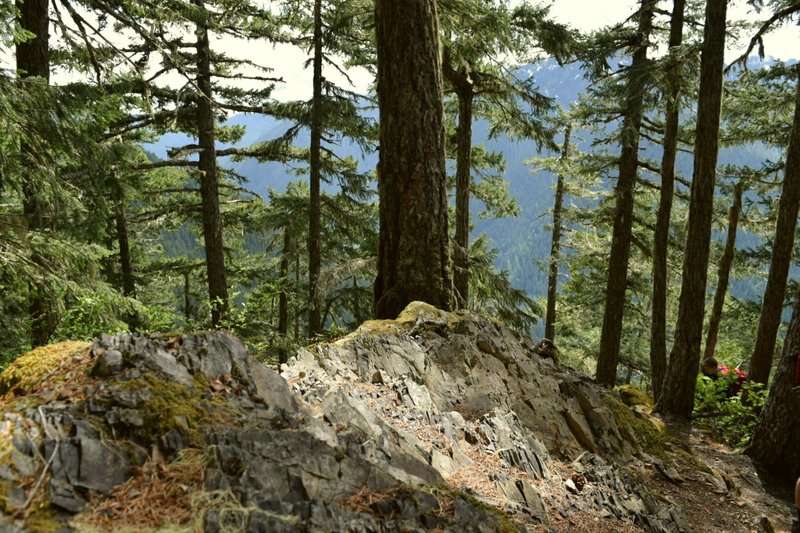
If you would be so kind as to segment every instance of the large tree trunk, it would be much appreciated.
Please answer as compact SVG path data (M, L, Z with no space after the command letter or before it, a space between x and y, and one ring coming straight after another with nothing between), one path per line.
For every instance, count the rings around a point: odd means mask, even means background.
M780 200L773 244L769 274L762 303L758 330L750 367L750 380L766 384L770 373L775 345L783 307L785 289L794 246L795 235L800 204L800 66L795 65L795 69L798 74L795 103L795 110L792 128L787 154L785 173Z
M375 313L378 318L395 318L410 301L421 300L448 311L452 306L452 284L449 254L442 93L436 4L434 0L376 0L376 30L378 61L378 96L380 111L380 158L378 170L379 181L380 219L378 273L374 288Z
M553 214L553 221L547 297L546 320L544 337L555 342L556 303L562 226L562 214L564 190L564 175L562 171L558 173L556 187ZM565 128L564 141L561 154L561 161L565 163L569 160L571 127L569 123Z
M20 78L40 77L49 83L49 0L17 0L16 5L19 11L19 26L35 35L28 41L16 45L16 65ZM32 347L46 344L53 332L57 322L52 302L44 285L40 283L31 283L30 292L29 314L31 321L30 341ZM28 181L23 184L23 214L29 231L36 232L44 230L44 217L45 207L40 198L38 182ZM31 161L31 167L36 156L25 144L22 148L23 157ZM32 262L39 263L42 258L34 251L31 257Z
M309 265L309 337L313 337L321 332L322 328L321 311L321 298L319 292L319 279L321 267L321 195L320 191L321 181L322 96L322 23L321 8L322 0L315 0L314 7L314 22L313 91L311 110L310 169L309 227L308 243Z
M682 63L677 61L668 67L665 121L665 128L661 166L661 187L658 211L653 244L653 277L650 358L654 399L660 396L667 365L666 338L669 232L674 191L675 165L678 141L680 105L680 84ZM685 0L674 0L670 28L669 48L673 51L682 44L685 6Z
M634 191L638 168L639 133L642 119L644 89L641 78L646 67L648 42L652 27L653 12L656 4L655 0L642 0L639 15L639 25L636 38L636 45L628 78L624 105L625 113L622 129L619 176L615 190L616 204L608 272L606 295L600 343L600 351L597 364L596 379L598 383L610 385L615 384L621 337L626 294L628 265L631 240L634 199Z
M728 233L724 250L718 268L718 282L707 332L704 357L709 358L714 356L726 293L728 288L730 273L735 254L735 244L742 204L743 184L741 180L734 187L734 196L733 203L729 211Z
M727 0L707 0L703 47L701 62L697 128L694 150L694 166L689 209L689 218L683 266L682 283L675 337L661 397L656 406L659 411L689 418L692 412L701 345L704 314L713 204L717 162L724 54Z
M793 314L783 349L783 353L770 389L762 415L754 431L751 443L745 452L749 456L788 483L793 483L800 474L800 424L798 424L798 413L800 413L800 391L796 390L799 384L795 382L795 376L798 354L800 354L800 298L795 302Z
M215 141L215 129L213 109L213 100L210 61L210 49L207 22L203 21L198 24L196 29L197 73L197 83L200 94L197 95L197 109L198 141L200 148L198 167L200 175L203 232L206 258L207 279L213 326L218 328L228 306L228 297L224 256L221 213L220 212ZM210 15L204 9L204 0L193 0L194 4L204 10L204 17Z

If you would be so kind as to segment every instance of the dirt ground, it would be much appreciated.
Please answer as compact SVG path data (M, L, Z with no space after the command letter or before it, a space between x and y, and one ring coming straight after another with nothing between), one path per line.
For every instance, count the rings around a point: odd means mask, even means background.
M696 532L758 532L767 531L763 520L767 518L774 531L785 532L790 531L792 519L795 515L792 488L781 487L768 479L763 478L748 457L710 439L703 430L669 427L673 433L679 433L691 448L692 453L713 469L726 473L732 483L727 492L716 490L700 472L688 470L680 471L685 482L678 484L670 482L653 470L649 470L648 482L656 491L673 501L684 513Z
M792 488L781 487L762 478L749 457L712 440L702 430L670 427L673 432L680 434L690 452L714 470L724 473L725 486L712 482L709 477L688 461L678 461L677 470L682 482L671 481L651 464L637 460L627 465L643 479L651 490L681 510L695 533L789 532L795 515ZM545 532L599 532L612 531L617 532L640 531L639 527L612 519L600 519L589 512L577 512L565 518L551 511L551 523L533 530ZM550 494L550 502L561 500L558 494ZM561 468L568 474L570 465L560 464Z

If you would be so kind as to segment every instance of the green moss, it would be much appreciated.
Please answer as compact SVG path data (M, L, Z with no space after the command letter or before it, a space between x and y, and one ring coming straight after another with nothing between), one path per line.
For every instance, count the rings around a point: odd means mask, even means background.
M11 392L17 396L28 394L38 384L50 374L67 364L71 366L73 354L85 355L90 345L89 343L81 341L68 341L37 348L22 355L9 365L0 375L0 396L4 396Z
M0 512L7 514L11 512L8 505L8 495L11 488L9 484L4 481L0 481Z
M214 410L213 419L210 410L204 409L203 405L208 403L202 397L200 391L207 389L208 380L196 376L194 386L190 388L180 384L160 379L152 374L146 374L137 379L117 381L110 385L124 389L135 390L149 389L150 399L139 408L145 421L141 435L149 444L158 443L160 437L174 429L181 429L186 431L193 446L203 446L203 437L200 429L203 425L219 421L219 416L224 409L222 405L213 405L219 408Z
M645 452L666 461L671 462L669 451L667 447L669 436L660 422L648 415L643 415L647 418L640 418L626 405L609 394L604 396L606 405L610 410L619 429L629 441L639 446Z
M56 520L57 512L47 503L32 510L24 520L24 527L32 533L50 533L63 528L64 524Z
M361 324L355 331L336 340L332 344L339 346L343 345L357 338L369 336L375 336L399 333L401 331L400 324L394 320L368 320Z
M407 305L405 309L399 314L396 320L399 324L415 323L419 317L426 314L435 316L443 312L431 305L420 301L413 301Z
M635 386L630 384L618 386L613 389L618 392L623 403L629 406L635 406L637 405L646 406L651 409L654 403L653 398L644 391Z
M512 520L509 515L502 510L486 503L480 500L473 495L456 489L447 485L426 485L411 487L411 490L415 490L429 494L441 501L442 497L454 500L459 498L464 500L474 507L481 509L494 516L496 520L498 533L517 533L519 530L517 523Z

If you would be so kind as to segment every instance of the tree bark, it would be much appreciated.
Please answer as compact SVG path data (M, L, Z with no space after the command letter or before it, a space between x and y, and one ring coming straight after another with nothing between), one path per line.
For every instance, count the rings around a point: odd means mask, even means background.
M282 288L279 294L279 316L278 333L282 338L284 344L279 351L279 363L286 363L288 359L288 351L284 345L288 339L288 299L286 289L286 284L288 283L289 269L289 251L291 247L291 236L288 224L284 227L284 240L281 255L280 272Z
M300 308L296 304L295 308L294 317L295 321L294 326L294 337L296 344L301 342L300 336L301 338L301 312ZM300 255L299 253L295 255L295 287L300 287Z
M726 293L728 288L730 273L735 254L735 245L742 204L743 184L741 180L734 187L734 194L733 203L729 211L728 233L724 250L718 268L718 282L707 332L704 357L709 358L714 356Z
M668 274L669 231L674 192L675 170L679 128L681 64L676 62L670 66L667 75L667 87L663 152L661 164L661 187L656 225L654 233L653 252L653 275L650 359L654 398L659 398L667 365L666 340L666 321ZM682 44L685 6L685 0L674 0L670 28L669 49L673 51Z
M555 340L556 301L562 227L562 214L564 190L564 176L563 171L558 174L557 179L553 212L553 222L548 282L546 318L544 337L553 341ZM569 123L565 128L564 141L561 154L561 161L564 163L568 162L570 146L571 126Z
M773 243L769 274L762 303L758 329L750 367L750 380L766 384L770 375L777 334L780 323L788 274L794 247L795 235L800 204L800 66L794 65L798 77L795 101L795 109L792 128L786 159L785 176L783 182Z
M320 191L321 181L322 96L322 21L321 8L322 0L315 0L314 7L314 28L313 45L314 49L313 64L313 92L311 108L310 155L309 154L310 174L309 224L308 244L309 264L309 337L313 337L321 332L323 324L321 318L321 300L319 292L319 279L321 267L321 195Z
M213 109L213 99L210 60L210 48L207 23L204 19L196 26L197 77L196 81L199 91L197 107L198 141L200 148L198 166L200 177L203 233L206 258L207 279L213 327L219 327L228 307L228 296L225 267L221 215L220 211L215 141L215 129ZM210 16L204 8L204 0L193 0L193 3L204 11L204 17Z
M378 318L394 318L412 301L421 300L444 310L452 309L452 283L449 253L441 73L436 5L435 0L376 0L376 32L378 59L377 91L380 111L379 210L380 218L378 272L374 291L375 313Z
M122 278L122 290L124 295L130 297L135 298L135 280L133 266L130 249L128 227L124 208L124 204L121 199L115 208L115 222L119 251L119 255Z
M182 273L184 280L183 292L184 300L184 317L187 323L191 320L192 314L191 303L190 268L184 268Z
M639 131L641 127L644 90L641 80L643 71L646 67L648 42L652 27L653 12L656 4L655 0L642 0L639 15L639 24L625 98L625 115L622 128L619 176L615 190L616 204L608 272L606 295L596 375L596 382L611 385L615 384L626 296L628 264L630 252L635 186L638 168Z
M456 307L464 309L468 308L469 298L469 244L470 212L471 156L473 108L474 94L470 83L467 89L458 93L459 105L459 119L457 131L456 193L456 213L455 246L453 276L456 301Z
M31 39L16 45L16 65L20 78L40 77L49 83L49 0L16 0L16 6L19 11L19 23L21 28L30 32L35 36Z
M701 345L711 230L711 221L715 187L722 91L727 0L707 0L703 48L701 60L697 128L694 150L694 165L689 208L689 215L678 317L674 342L660 400L656 403L656 409L662 412L688 418L692 412Z
M459 105L456 141L456 181L455 242L453 258L453 276L454 294L457 308L467 308L469 301L469 262L470 196L471 176L472 132L474 89L467 67L455 69L451 63L449 53L445 50L443 65L443 73L454 89Z
M795 382L795 376L798 354L800 354L800 298L795 303L780 362L773 380L763 412L754 431L750 446L744 451L755 461L788 483L793 483L800 474L800 425L796 422L800 410L800 390L796 389L799 384Z
M15 5L19 11L19 26L35 35L28 41L16 44L16 67L20 78L40 77L49 84L49 0L18 0ZM53 303L48 296L46 287L42 284L33 282L30 286L29 316L31 321L30 340L32 347L41 346L47 343L57 324ZM45 207L40 197L38 184L30 180L23 183L23 215L30 232L36 232L45 229L44 217ZM23 158L30 161L31 167L36 156L28 145L22 145L21 150ZM41 260L39 254L33 251L31 261L38 264Z

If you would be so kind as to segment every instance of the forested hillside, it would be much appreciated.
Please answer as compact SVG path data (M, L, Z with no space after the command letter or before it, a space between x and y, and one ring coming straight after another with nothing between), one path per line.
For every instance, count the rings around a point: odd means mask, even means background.
M510 283L535 299L545 298L547 291L546 261L550 254L552 210L556 177L553 173L537 165L535 158L553 156L552 151L540 150L534 141L508 138L504 135L490 136L491 123L481 119L474 124L473 142L501 155L506 162L502 176L507 185L509 194L516 200L518 211L516 215L497 218L478 217L473 220L472 239L486 233L489 245L498 251L494 264L497 268L508 271ZM589 86L578 61L561 66L552 58L538 65L521 67L521 72L533 70L539 91L553 99L563 109L568 109ZM253 160L234 161L223 157L219 163L244 178L246 188L266 198L270 188L282 193L295 177L291 169L279 163ZM232 115L225 124L244 127L246 133L236 145L246 146L280 137L292 124L261 115ZM779 160L782 156L779 149L757 142L732 149L723 149L720 154L720 164L756 169L771 161ZM731 286L731 295L752 302L759 300L763 291L764 278L743 273ZM179 134L167 134L144 147L164 159L169 149L189 143L192 138ZM341 155L357 158L361 169L368 172L377 164L377 153L364 154L353 143L344 143L340 151ZM743 230L738 235L736 246L740 250L757 249L765 240L755 232ZM589 151L597 135L589 131L575 132L574 140L581 150ZM680 175L691 175L692 161L688 153L678 158L677 169ZM308 131L300 131L296 140L297 145L309 144ZM715 240L724 241L727 231L723 224L714 233ZM754 58L748 65L755 71L769 66ZM650 146L646 148L647 157L654 158L659 154L658 146ZM534 331L538 336L544 332L544 324L540 322ZM337 184L329 184L326 189L332 192L338 190ZM758 201L755 193L748 193L750 201ZM475 201L474 208L480 212L482 203ZM377 119L376 113L367 111L366 116ZM725 191L721 189L717 193L724 199Z
M551 14L551 6L532 0L205 0L153 2L149 0L0 0L0 331L0 362L4 367L23 353L55 341L93 338L102 333L228 330L263 362L284 364L302 347L343 336L370 319L392 320L413 301L486 316L524 335L546 336L558 360L608 387L631 383L654 398L654 413L707 425L715 438L748 449L762 460L777 454L796 457L800 434L785 410L798 404L789 318L798 323L798 214L800 204L800 65L770 48L772 31L798 24L799 1L641 0L617 23L582 33ZM786 440L768 442L769 432L786 434Z

